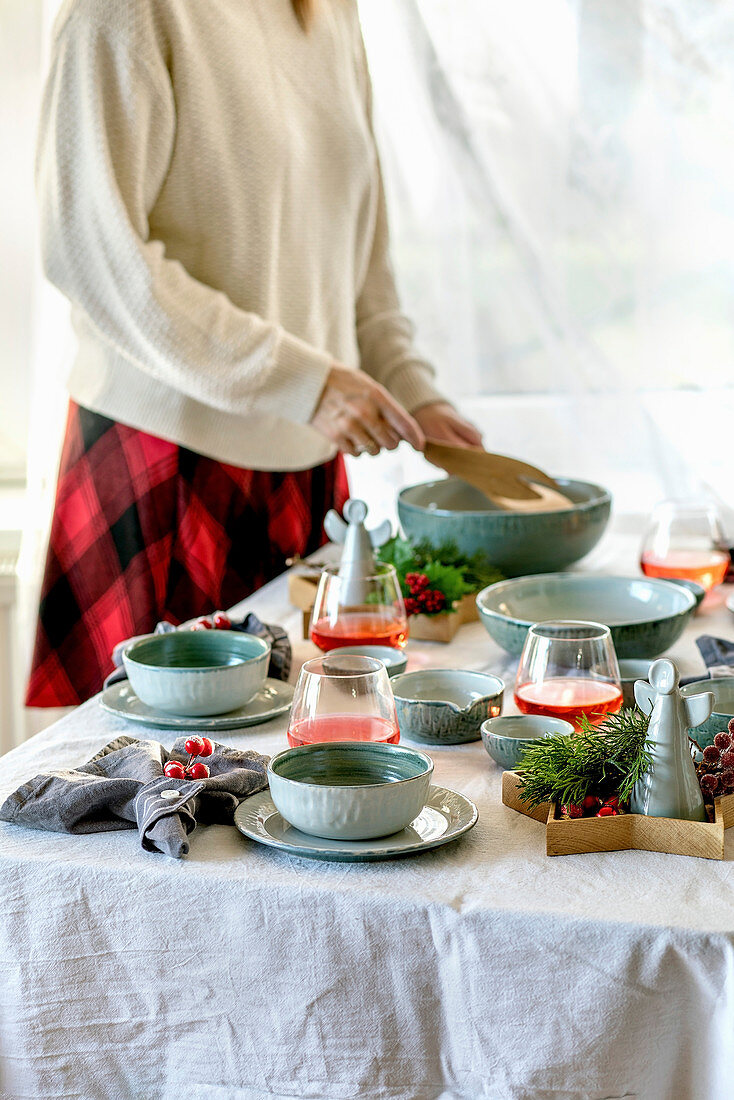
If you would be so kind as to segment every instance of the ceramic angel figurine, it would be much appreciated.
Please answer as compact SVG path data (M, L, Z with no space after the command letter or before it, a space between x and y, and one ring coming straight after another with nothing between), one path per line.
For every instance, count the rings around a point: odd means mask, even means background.
M391 525L388 519L368 533L365 525L368 508L363 500L350 498L344 505L343 520L334 509L327 512L324 522L326 533L333 542L344 544L338 572L342 582L340 599L342 603L362 603L364 595L364 586L360 584L360 579L375 574L377 570L372 548L382 545L391 536Z
M649 684L642 680L635 682L635 699L641 710L650 715L648 738L652 767L634 787L630 801L631 812L652 816L699 821L706 820L704 803L689 746L688 729L699 725L709 717L713 709L714 695L709 691L686 698L682 697L678 688L679 674L675 664L670 659L659 659L652 664L649 673Z

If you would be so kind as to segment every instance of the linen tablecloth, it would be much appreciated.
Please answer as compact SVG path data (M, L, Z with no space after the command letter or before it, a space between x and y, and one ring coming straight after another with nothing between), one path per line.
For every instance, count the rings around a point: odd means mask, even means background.
M196 828L185 861L142 852L131 833L59 836L0 824L0 1095L3 1099L128 1100L305 1100L309 1098L391 1100L561 1100L726 1098L734 1094L734 829L721 862L638 852L547 858L542 826L501 806L499 771L479 744L432 750L436 783L461 790L479 805L480 823L460 841L410 859L371 864L327 864L277 854L223 826ZM51 762L66 766L88 758L114 735L132 729L91 702L0 760L0 797ZM450 646L409 644L410 665L453 665L510 673L510 663L476 623L463 628ZM702 632L733 638L734 620L720 602L704 609L672 652L685 675L703 669L693 639ZM636 540L610 535L584 566L634 573ZM285 719L221 737L239 746L271 753L285 746ZM298 628L280 579L246 603L261 616ZM294 667L314 651L303 641L296 648Z

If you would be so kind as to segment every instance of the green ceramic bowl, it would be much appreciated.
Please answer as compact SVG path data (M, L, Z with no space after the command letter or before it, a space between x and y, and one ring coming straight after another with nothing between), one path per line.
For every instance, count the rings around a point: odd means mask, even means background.
M570 736L574 734L573 724L560 719L536 715L520 715L493 718L484 722L481 727L481 737L488 754L505 770L514 770L526 747L539 738L560 734Z
M715 735L719 732L727 731L728 723L734 716L734 676L728 677L715 677L686 684L680 688L681 694L685 697L705 692L713 692L715 699L714 710L709 718L699 726L690 730L690 734L699 744L703 748L712 743Z
M549 512L515 513L497 508L477 489L458 478L448 478L403 489L398 496L398 515L405 535L413 541L425 540L437 547L448 542L454 542L463 553L470 555L480 552L505 575L511 577L563 569L586 555L600 539L608 523L612 499L608 491L595 484L558 478L559 487L574 503L571 508Z
M271 644L252 635L234 631L211 630L207 631L178 631L144 638L128 646L123 653L123 662L133 690L143 703L165 713L193 717L223 714L245 705L257 694L266 679Z
M644 577L633 578L579 573L557 573L516 578L499 582L482 590L476 600L481 620L491 637L509 654L521 654L528 630L535 623L553 620L574 620L599 622L609 626L618 658L653 658L664 652L679 638L696 607L696 599L688 588L671 581Z
M428 798L433 762L426 754L406 747L370 742L324 742L288 749L274 756L267 767L272 800L282 817L301 832L330 839L361 840L390 835L403 829L420 814Z

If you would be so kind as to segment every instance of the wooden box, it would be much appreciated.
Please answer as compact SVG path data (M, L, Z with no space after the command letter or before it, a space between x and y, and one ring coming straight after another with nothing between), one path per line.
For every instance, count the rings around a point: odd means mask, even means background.
M419 640L447 643L451 641L461 625L478 619L475 596L470 594L456 603L453 610L449 612L443 612L433 615L414 615L409 618L409 637Z
M571 819L561 818L557 803L545 804L531 809L519 798L519 776L507 770L502 776L502 800L504 804L524 815L544 823L546 827L546 853L551 856L635 849L721 860L724 853L724 830L734 824L734 794L715 799L713 822L695 822L630 814L599 818L595 817Z

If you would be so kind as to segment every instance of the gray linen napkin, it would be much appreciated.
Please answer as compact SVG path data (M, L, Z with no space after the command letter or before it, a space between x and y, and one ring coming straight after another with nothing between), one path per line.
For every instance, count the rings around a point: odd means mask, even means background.
M267 758L255 752L235 749L215 742L213 755L205 760L211 771L208 779L194 781L170 779L163 774L163 765L170 759L187 761L183 737L177 740L170 754L159 742L122 736L107 744L93 759L75 769L57 769L33 777L12 793L0 807L0 820L42 830L75 833L85 833L138 828L143 848L180 858L189 852L188 836L198 822L230 824L239 801L267 787Z

